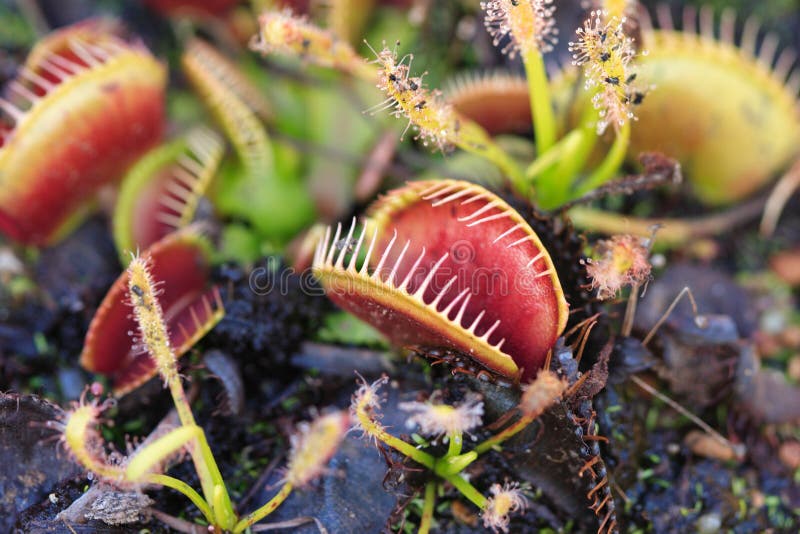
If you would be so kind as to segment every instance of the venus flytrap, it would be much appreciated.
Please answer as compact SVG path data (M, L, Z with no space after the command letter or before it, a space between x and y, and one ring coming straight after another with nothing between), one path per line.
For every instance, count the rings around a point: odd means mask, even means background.
M225 152L225 147L221 138L213 131L204 127L193 129L181 138L153 149L141 158L126 174L118 194L113 216L113 237L123 265L127 265L131 257L125 251L146 249L169 233L190 225L197 213L201 199L211 186Z
M271 513L290 495L294 488L305 486L322 473L350 425L347 413L335 412L318 418L310 424L302 423L298 426L298 434L292 438L292 447L287 474L279 491L270 501L242 518L238 517L204 432L196 423L177 368L177 359L170 343L163 312L158 297L157 283L152 279L146 258L134 256L128 267L129 300L139 330L136 342L155 360L160 375L171 394L181 425L141 447L127 458L106 455L103 441L97 429L99 418L108 403L86 402L84 397L75 408L67 412L63 421L55 424L61 431L65 446L80 464L110 484L123 487L142 488L148 485L159 485L171 488L185 495L196 506L210 526L209 532L242 532ZM167 461L185 450L192 457L201 486L202 494L184 482L162 472Z
M433 439L433 445L440 439L448 443L448 448L444 455L437 457L423 449L429 447L432 443L424 443L416 447L390 434L381 423L379 388L388 382L386 375L371 384L361 379L361 385L352 398L351 414L364 436L377 444L383 444L425 467L439 478L426 483L419 533L427 533L431 525L437 486L443 482L450 484L482 511L485 526L495 531L507 532L509 514L525 509L526 501L519 489L519 483L496 484L490 489L492 497L486 497L461 473L484 453L497 447L524 429L565 393L566 383L551 372L543 370L527 388L515 410L520 414L517 420L503 430L466 452L462 452L463 435L482 425L483 404L475 394L469 393L459 405L453 406L440 403L435 399L427 402L407 402L399 404L399 408L412 413L407 422L411 425L418 426L422 434Z
M790 46L776 54L775 37L767 33L763 39L735 38L738 23L732 11L724 12L717 22L709 5L699 12L688 8L683 13L681 31L675 30L670 9L657 9L657 20L651 21L643 12L639 26L641 45L649 54L637 56L635 63L641 78L657 87L636 111L637 121L632 129L629 152L660 151L680 163L695 199L708 206L733 205L726 211L701 217L670 219L639 219L582 207L571 208L570 216L575 226L606 234L631 233L647 237L653 224L662 223L656 247L677 247L699 238L720 234L749 219L759 212L758 199L740 203L796 161L800 126L797 111L798 76L789 59L795 56ZM605 1L599 8L618 15L620 2ZM746 24L754 37L762 33L752 19ZM626 2L624 16L632 16L632 2ZM759 120L754 122L748 110L758 108ZM682 135L687 131L704 132L697 136Z
M316 207L301 174L284 171L285 153L272 139L261 119L268 113L268 104L260 93L258 87L250 84L234 63L208 43L196 37L188 43L181 59L181 66L188 79L210 113L232 145L237 157L223 160L216 182L214 195L216 208L220 214L246 220L261 237L272 245L281 248L294 236L315 218Z
M107 20L89 19L58 30L41 39L11 80L0 89L0 234L17 243L40 246L54 243L73 229L91 210L98 192L119 182L128 167L147 151L159 143L167 122L164 117L164 98L167 70L137 39L122 39L116 23Z

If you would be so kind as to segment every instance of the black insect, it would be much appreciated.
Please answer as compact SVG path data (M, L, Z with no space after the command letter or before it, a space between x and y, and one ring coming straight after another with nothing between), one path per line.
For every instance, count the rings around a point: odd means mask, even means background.
M138 305L144 307L149 310L150 308L145 299L145 294L143 289L137 285L133 284L130 289L133 294L138 298Z

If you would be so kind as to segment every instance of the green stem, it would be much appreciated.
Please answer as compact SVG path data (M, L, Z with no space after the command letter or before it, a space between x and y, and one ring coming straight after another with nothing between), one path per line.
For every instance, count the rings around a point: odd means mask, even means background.
M497 445L509 439L524 429L532 422L534 418L523 416L499 433L476 446L473 450L479 454L482 454Z
M661 227L655 237L655 250L661 250L681 246L731 230L747 223L762 214L764 201L763 197L735 206L726 211L706 216L692 218L676 219L655 218L647 219L632 217L627 215L580 206L575 206L568 211L569 217L577 229L583 229L595 233L611 235L616 234L633 234L647 237L652 235L653 226L657 224Z
M235 522L236 516L234 512L232 503L223 479L207 440L204 433L198 440L198 444L202 460L203 466L212 483L211 492L214 512L218 523L226 529L230 529Z
M465 479L460 475L455 475L445 479L455 487L469 500L479 508L483 510L486 504L487 499L473 486Z
M631 234L643 236L651 236L653 226L657 224L661 225L656 237L656 245L670 247L683 244L694 238L695 234L691 225L691 219L681 220L649 219L633 218L626 215L583 206L575 206L567 212L576 229L582 229L596 233L608 235L619 234Z
M569 156L562 159L558 166L550 171L557 176L563 177L569 181L569 189L574 182L576 178L585 165L595 147L598 137L596 132L597 112L589 102L584 107L577 130L582 132L581 142Z
M286 483L274 497L268 502L256 510L252 512L240 520L232 529L234 534L238 534L259 521L271 513L281 505L289 495L293 488L290 483Z
M599 187L607 182L615 176L623 162L627 152L630 140L630 121L626 121L618 132L613 144L611 148L604 159L591 175L584 180L577 189L575 193L575 199Z
M419 527L418 534L427 534L431 527L433 516L436 492L437 482L432 480L426 484L422 514Z
M222 477L203 431L196 439L194 444L188 447L202 487L206 502L213 502L213 513L214 523L226 529L230 529L235 519L233 507ZM182 426L197 426L178 373L170 373L167 377L168 385ZM221 491L216 488L222 487Z
M448 450L446 456L447 457L453 457L459 455L461 452L463 444L463 436L462 432L457 432L447 437L449 440Z
M530 186L523 173L519 165L506 151L501 148L484 132L484 138L479 144L471 141L467 142L456 142L457 146L466 151L482 157L486 159L498 167L501 171L509 180L513 188L521 195L527 195L530 189ZM462 128L466 129L467 125Z
M568 200L571 188L574 181L574 176L552 171L560 167L565 160L572 158L585 142L585 134L582 130L576 129L568 133L546 152L538 156L529 166L526 170L526 178L531 182L535 183L537 192L536 201L538 206L547 209L556 208Z
M525 172L526 178L530 181L534 181L546 170L553 165L560 162L564 153L570 153L571 149L579 142L583 134L580 130L573 130L561 139L546 152L540 152L538 156L527 168Z
M202 427L181 425L149 443L139 448L126 464L125 471L125 478L130 481L137 481L151 471L157 471L159 465L182 449L191 445L203 432Z
M184 495L198 508L209 523L214 523L214 516L211 509L208 504L191 486L180 480L170 476L162 474L150 474L144 479L146 483L156 484L174 489Z
M398 451L399 452L426 467L433 469L435 462L435 458L432 456L416 448L410 444L400 439L393 436L387 432L383 432L379 438L382 442Z
M434 472L441 477L446 479L449 477L461 472L465 469L478 458L478 454L475 450L455 456L446 456L438 459L434 468Z
M356 414L362 427L367 434L389 446L420 464L432 470L435 468L436 460L434 457L418 449L406 442L389 434L381 425L372 420L363 407L359 405L356 410Z
M574 198L573 186L593 151L598 139L596 132L597 112L588 101L583 109L580 119L579 124L569 135L575 132L574 146L571 142L569 150L565 150L557 165L544 170L540 179L541 184L547 184L547 190L553 193L539 201L542 208L553 209Z
M528 82L531 109L536 143L539 153L544 153L555 143L556 135L555 121L546 69L542 55L537 47L527 47L521 54Z

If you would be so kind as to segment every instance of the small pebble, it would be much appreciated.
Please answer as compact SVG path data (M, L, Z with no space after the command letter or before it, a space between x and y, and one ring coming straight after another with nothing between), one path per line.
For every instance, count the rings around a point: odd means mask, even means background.
M800 469L800 442L796 441L787 441L781 445L778 451L778 456L781 462L787 467L792 470Z
M719 532L722 525L721 517L715 513L708 513L699 517L696 524L698 534L713 534Z
M790 379L796 382L800 382L800 353L790 358L787 368L787 372Z
M9 277L12 275L19 275L24 273L24 265L14 253L12 249L8 247L2 247L0 250L0 277Z
M766 500L764 494L756 489L753 489L750 493L751 504L754 509L759 509L765 505Z
M785 282L790 285L795 286L800 285L800 248L794 250L786 251L776 254L770 258L770 265L774 273Z
M754 340L757 346L758 354L763 358L769 358L776 354L781 348L779 343L774 336L767 334L762 331L757 331L754 336Z
M688 433L684 439L684 443L694 454L705 457L725 461L735 460L737 457L736 451L731 447L723 443L711 436L701 431L693 430Z
M451 511L455 519L459 522L474 528L478 526L479 520L479 516L473 512L474 511L462 503L458 500L453 500L451 507Z
M781 339L784 345L784 346L795 349L800 348L800 326L794 325L788 325L781 334Z

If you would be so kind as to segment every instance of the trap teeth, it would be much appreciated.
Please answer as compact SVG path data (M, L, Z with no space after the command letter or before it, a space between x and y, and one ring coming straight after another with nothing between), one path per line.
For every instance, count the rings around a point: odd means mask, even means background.
M119 180L130 165L160 140L164 126L164 92L166 81L166 70L141 44L124 41L114 33L116 24L106 21L88 21L60 30L43 39L32 51L16 79L9 83L6 94L13 95L15 102L0 99L0 112L4 126L0 126L0 232L21 243L43 245L52 242L74 225L89 209L98 190Z
M762 187L797 157L800 144L800 113L797 99L800 71L793 70L794 52L787 46L778 55L775 36L766 35L759 41L759 28L752 18L747 21L740 44L734 44L735 19L728 11L715 26L712 12L706 9L701 11L685 10L681 31L675 30L667 7L657 12L658 30L643 24L640 48L649 52L636 60L638 77L655 87L635 110L639 121L632 123L630 155L653 151L663 152L679 161L696 197L705 204L714 205L730 204L747 197Z
M526 221L500 198L478 185L454 180L415 182L391 192L372 206L366 227L358 228L354 219L348 230L340 225L327 231L315 254L314 271L333 301L371 324L399 345L447 348L466 355L487 369L506 377L527 379L533 377L544 364L548 352L566 324L567 305L550 256Z

